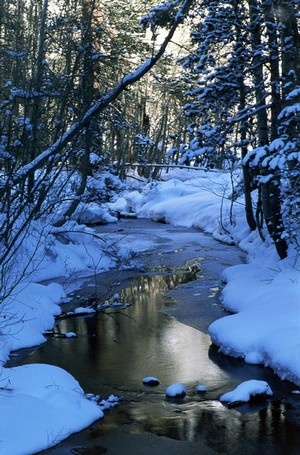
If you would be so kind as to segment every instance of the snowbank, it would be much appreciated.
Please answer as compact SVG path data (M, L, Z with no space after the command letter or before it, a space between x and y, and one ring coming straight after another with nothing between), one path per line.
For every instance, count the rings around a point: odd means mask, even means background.
M229 355L242 358L249 363L261 364L272 367L279 376L300 385L300 276L297 264L298 255L291 250L288 258L280 261L273 245L265 231L266 242L262 242L257 232L251 232L246 224L243 198L238 198L231 204L232 184L238 185L239 176L223 172L184 171L171 171L163 176L167 181L152 183L145 186L142 192L131 192L126 197L128 204L127 210L136 211L138 216L164 221L176 225L200 228L222 241L236 244L247 253L248 263L226 269L223 278L227 283L222 292L222 300L224 305L232 314L216 321L209 327L209 333L214 343L219 346L221 351Z
M245 221L243 200L238 198L231 204L232 177L239 178L228 173L178 170L163 175L164 181L143 184L138 188L122 188L122 194L110 201L102 211L94 205L84 206L80 216L86 215L85 220L98 221L102 216L108 220L114 221L114 213L121 212L157 220L163 220L174 225L199 228L223 241L236 244L247 253L248 263L232 267L224 271L224 278L227 283L222 292L223 305L232 313L210 325L209 332L213 341L224 353L242 358L248 363L260 363L271 367L284 379L288 379L300 385L300 280L296 254L280 262L270 239L263 243L257 233L249 231ZM21 279L11 294L4 300L0 314L0 359L4 365L12 350L45 342L42 333L53 326L55 317L60 311L59 304L65 297L64 286L54 283L42 286L38 281L63 277L66 283L77 277L107 270L115 266L118 257L129 261L134 252L144 251L152 247L151 240L123 239L121 234L115 234L100 238L96 236L94 230L71 221L61 229L47 229L43 227L41 236L29 235L16 263L16 268L7 274L7 287L18 275ZM78 431L103 415L101 407L85 396L77 381L66 372L49 365L33 365L13 369L3 368L0 380L3 388L0 398L0 406L3 411L0 417L0 452L12 455L36 452L57 443L73 432ZM31 280L22 275L25 264ZM37 251L34 260L30 261L33 251Z
M87 399L77 381L69 374L58 367L47 365L37 365L34 364L10 369L3 369L1 376L1 391L0 404L1 408L0 443L0 453L14 455L23 455L27 453L35 453L58 443L73 433L82 429L103 416L103 411L96 403Z

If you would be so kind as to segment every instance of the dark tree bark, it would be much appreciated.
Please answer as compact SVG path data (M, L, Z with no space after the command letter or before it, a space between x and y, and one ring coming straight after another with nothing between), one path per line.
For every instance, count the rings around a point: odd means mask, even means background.
M263 108L258 110L257 117L257 133L259 146L266 146L269 142L269 129L266 102L266 95L265 80L263 66L262 54L256 51L262 47L261 32L261 28L259 19L260 9L256 0L249 0L249 8L251 25L252 45L254 53L253 62L253 69L255 89L255 95L257 104ZM284 230L281 209L280 184L280 177L275 174L270 177L272 170L261 168L262 175L267 174L266 184L264 179L261 180L261 200L263 213L267 228L270 236L274 242L279 258L284 259L287 255L287 246L286 241L281 237ZM277 46L276 42L272 45Z
M249 164L247 163L242 166L243 174L244 200L245 202L245 211L247 223L251 231L253 231L257 228L257 224L254 215L252 198L253 184L253 174L250 173ZM246 107L246 96L245 77L244 72L241 71L241 76L239 80L240 109L243 111ZM242 121L240 128L240 136L242 147L242 159L244 159L247 153L246 138L247 140L247 131L245 121ZM243 47L242 37L241 24L236 24L237 44L237 51ZM238 16L238 2L234 1L234 7L236 16Z

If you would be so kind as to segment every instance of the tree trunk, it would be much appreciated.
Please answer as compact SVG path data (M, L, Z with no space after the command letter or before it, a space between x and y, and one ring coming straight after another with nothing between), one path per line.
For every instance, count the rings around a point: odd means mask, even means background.
M259 23L259 9L256 0L249 0L249 8L251 24L252 46L254 55L253 60L254 76L255 94L257 105L264 108L258 110L257 117L257 130L259 146L263 146L269 144L267 108L265 100L266 96L265 82L262 58L260 52L256 51L262 47L261 32L261 27ZM261 185L261 196L262 208L267 228L270 236L274 242L278 254L281 259L287 257L287 245L285 240L281 238L284 229L281 211L280 184L280 178L273 173L272 177L267 179L267 184L263 181ZM260 173L269 175L273 172L271 170L262 168ZM277 45L276 41L273 45Z
M41 94L42 82L45 54L46 21L48 10L48 0L43 0L39 29L39 36L36 63L36 72L33 78L32 91L36 93L33 97L33 105L31 115L31 137L29 140L29 161L33 161L37 153L37 149L39 141L39 128L41 113L41 107L42 99ZM32 203L34 200L34 196L33 192L34 188L34 173L28 176L28 201Z
M243 187L244 191L245 211L247 223L251 231L255 230L257 226L254 215L252 197L251 193L253 189L253 176L251 176L249 167L248 163L242 166L243 174ZM246 106L246 95L245 84L244 80L245 76L241 71L241 76L239 79L239 93L240 109L244 110ZM240 127L240 141L242 145L242 159L246 157L247 152L247 148L246 144L247 134L246 128L245 121L243 121ZM236 24L237 42L237 49L243 45L241 41L242 39L241 34L241 30L240 26ZM238 16L238 3L234 2L236 16Z

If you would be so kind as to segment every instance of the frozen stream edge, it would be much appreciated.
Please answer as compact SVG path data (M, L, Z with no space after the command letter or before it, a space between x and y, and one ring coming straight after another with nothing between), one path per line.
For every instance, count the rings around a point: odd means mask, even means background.
M198 258L205 268L205 281L201 280L201 271L198 281L182 284L168 293L176 303L176 307L165 310L168 314L174 317L179 321L205 333L210 323L226 314L222 306L218 300L221 281L221 274L224 269L233 265L242 263L244 259L243 254L239 249L219 242L197 230L160 224L147 220L122 220L118 223L99 227L96 231L111 236L123 236L129 244L131 240L151 240L154 246L149 250L140 252L135 256L136 270L113 270L97 275L97 289L105 291L106 285L110 287L117 283L113 290L117 290L118 286L123 287L130 278L139 275L138 268L146 265L150 268L165 266L170 269L181 266L191 259ZM108 448L110 453L116 454L126 443L130 449L127 453L137 453L141 445L150 449L144 455L153 453L157 455L172 451L173 455L186 453L190 455L202 453L208 455L218 453L201 442L193 443L162 438L152 434L146 433L135 435L127 435L125 430L121 427L110 431L98 440ZM87 429L56 447L43 452L51 455L62 455L76 444L80 445L83 441L85 446L92 447L93 441L87 441L84 436L90 430ZM82 280L80 295L84 294L88 295L95 286L95 277ZM199 314L199 302L205 302L210 309L206 311L201 304L201 314Z

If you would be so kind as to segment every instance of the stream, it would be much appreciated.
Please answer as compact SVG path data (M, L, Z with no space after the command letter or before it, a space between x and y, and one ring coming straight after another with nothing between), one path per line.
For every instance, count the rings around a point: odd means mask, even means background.
M117 224L97 227L98 233L104 236L126 236L126 242L152 239L153 248L136 256L134 270L126 267L85 278L78 276L76 289L70 287L71 301L64 306L65 310L88 303L94 294L101 301L118 292L127 306L106 309L93 315L61 319L55 329L56 334L75 331L77 338L51 337L44 345L21 351L8 366L32 363L50 363L64 368L76 378L85 391L105 398L111 394L121 397L118 406L106 411L104 418L55 447L41 453L50 455L73 454L152 455L169 454L206 455L215 454L238 455L295 455L300 453L300 430L285 417L299 405L299 396L291 393L296 387L292 384L281 380L268 368L246 364L242 361L224 356L211 344L207 329L210 323L226 314L219 301L221 284L220 273L228 266L240 263L245 259L237 248L223 244L196 230L165 225L146 220L121 220ZM275 395L268 401L257 404L247 404L230 410L219 402L219 396L248 379L267 380ZM167 386L179 382L186 386L187 396L179 401L168 401L164 393ZM145 376L156 376L160 382L158 387L148 387L142 384ZM208 391L198 394L195 387L203 383Z

